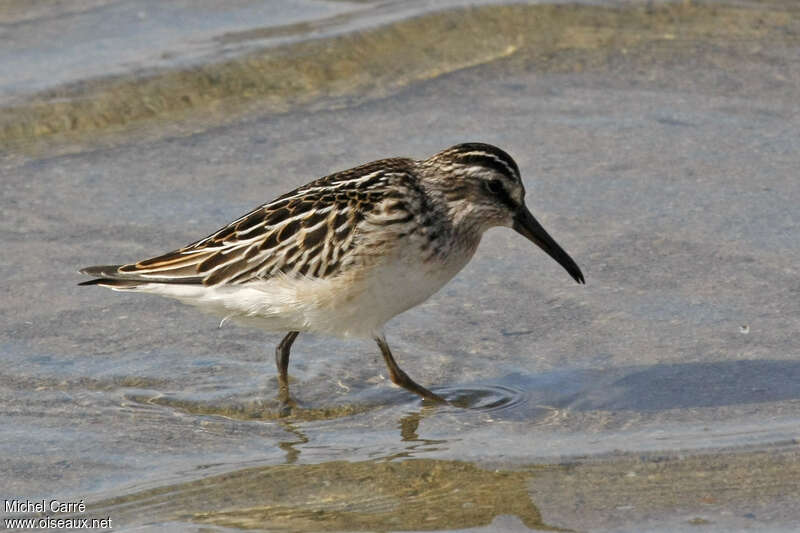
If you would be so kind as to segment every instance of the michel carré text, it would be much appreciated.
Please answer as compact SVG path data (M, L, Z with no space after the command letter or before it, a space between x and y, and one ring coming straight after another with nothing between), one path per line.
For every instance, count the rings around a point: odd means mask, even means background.
M76 502L62 502L56 499L46 500L45 499L33 501L20 499L4 500L4 513L33 513L56 512L85 512L86 508L85 504L83 500Z

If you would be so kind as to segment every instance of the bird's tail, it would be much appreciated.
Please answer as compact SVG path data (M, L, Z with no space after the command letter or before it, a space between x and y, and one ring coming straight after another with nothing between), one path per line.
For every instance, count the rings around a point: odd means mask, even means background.
M110 288L116 290L133 290L147 284L157 283L176 284L195 284L202 283L202 279L198 276L184 277L168 277L142 273L130 270L129 265L99 265L81 269L79 272L96 278L79 283L80 286L97 285ZM128 271L125 271L124 267L128 267Z

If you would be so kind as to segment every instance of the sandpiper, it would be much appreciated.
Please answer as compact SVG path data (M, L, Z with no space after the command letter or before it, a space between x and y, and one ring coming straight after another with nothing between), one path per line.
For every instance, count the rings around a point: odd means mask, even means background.
M275 350L281 401L289 401L287 373L291 346L301 331L348 337L371 337L377 342L394 383L431 401L446 402L443 398L412 380L395 362L382 330L389 319L425 301L463 268L475 253L483 233L492 226L510 227L533 242L558 262L579 284L585 281L577 264L539 224L524 203L525 192L517 163L503 150L485 143L464 143L444 150L427 159L392 158L379 160L315 180L253 210L205 238L164 255L124 265L92 266L80 271L96 278L80 285L99 285L119 291L132 291L172 297L223 317L255 325L266 330L287 332Z

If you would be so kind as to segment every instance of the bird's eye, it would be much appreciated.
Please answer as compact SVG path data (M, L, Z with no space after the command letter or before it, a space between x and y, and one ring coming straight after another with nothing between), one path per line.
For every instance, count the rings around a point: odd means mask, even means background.
M500 180L493 179L486 182L486 187L491 193L495 194L499 194L505 190Z

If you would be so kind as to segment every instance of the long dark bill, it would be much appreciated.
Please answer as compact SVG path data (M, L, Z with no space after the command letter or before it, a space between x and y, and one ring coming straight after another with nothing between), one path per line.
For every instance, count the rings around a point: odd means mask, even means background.
M522 206L514 217L513 229L530 240L538 246L556 261L579 283L585 283L583 274L578 266L574 261L546 231L533 216L528 209Z

